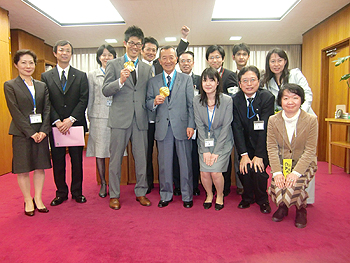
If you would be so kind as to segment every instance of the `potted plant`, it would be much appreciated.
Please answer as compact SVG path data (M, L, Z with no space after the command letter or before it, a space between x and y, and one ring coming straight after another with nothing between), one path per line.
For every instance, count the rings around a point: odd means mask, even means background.
M338 66L345 62L346 60L350 59L350 54L349 56L343 57L340 58L332 62L335 62L335 66ZM341 81L345 80L347 84L350 89L350 73L347 74L343 75L340 80Z

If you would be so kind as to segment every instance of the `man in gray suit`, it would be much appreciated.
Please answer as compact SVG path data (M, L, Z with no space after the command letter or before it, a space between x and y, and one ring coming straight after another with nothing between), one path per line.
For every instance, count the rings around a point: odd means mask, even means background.
M176 72L175 68L177 61L176 51L173 47L167 46L160 49L160 63L164 70L162 74L160 74L149 80L147 90L147 108L156 112L156 127L155 138L158 143L158 156L159 170L160 192L161 199L157 207L165 207L172 201L173 195L173 189L172 185L173 179L173 154L174 142L180 166L180 173L181 189L183 204L185 208L191 208L193 205L192 196L193 198L193 182L191 152L191 138L193 135L195 126L192 100L193 102L193 83L191 77L182 73ZM169 91L169 96L160 95L160 87L168 87Z
M109 175L110 208L115 209L120 209L120 204L119 200L120 194L120 188L121 168L124 151L130 139L132 143L132 150L135 161L136 179L135 191L136 199L142 206L150 206L151 202L145 196L148 188L146 176L147 128L148 130L148 122L147 111L145 103L146 99L146 87L148 79L152 77L152 69L146 64L138 59L143 44L144 38L142 30L135 26L131 26L124 32L124 45L126 49L126 54L122 57L108 61L106 69L106 74L102 91L106 97L113 96L113 100L111 106L109 115L108 124L111 129L111 133Z

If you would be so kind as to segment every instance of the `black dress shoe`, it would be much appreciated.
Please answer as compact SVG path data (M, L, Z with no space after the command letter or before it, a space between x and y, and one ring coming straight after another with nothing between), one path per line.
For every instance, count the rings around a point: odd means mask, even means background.
M33 199L34 209L37 209L38 211L38 212L43 213L47 213L50 211L45 207L41 209L37 208L34 198Z
M249 201L245 201L243 200L239 203L238 208L243 209L249 208L251 203Z
M269 204L270 203L265 203L261 205L260 206L260 211L265 214L267 214L271 213L271 208Z
M237 187L236 191L237 195L242 195L244 191L244 189L243 188L239 188Z
M67 197L55 197L50 204L52 206L56 206L61 204L69 198Z
M86 196L80 195L78 196L72 196L72 200L73 199L78 203L83 203L87 202L87 201L85 197Z
M187 208L191 208L193 205L193 201L184 201L183 204L184 207Z
M179 188L174 188L173 195L176 196L180 196L181 194L181 189Z
M107 185L105 184L101 184L101 189L100 187L99 195L101 198L105 198L107 195Z
M224 204L221 204L215 203L215 210L218 211L224 208Z
M160 208L168 206L169 203L173 201L173 199L172 199L168 201L166 201L160 200L158 204L158 208L159 206Z
M203 205L204 209L207 209L211 208L212 204L212 202L208 203L210 202L206 203L208 202L204 202Z
M194 196L199 196L200 195L200 191L199 188L194 188L193 193Z

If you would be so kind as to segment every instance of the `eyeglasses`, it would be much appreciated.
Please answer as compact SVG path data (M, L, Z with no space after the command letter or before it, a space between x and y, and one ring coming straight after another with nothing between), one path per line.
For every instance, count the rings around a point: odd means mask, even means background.
M244 79L240 81L245 84L252 83L256 82L257 80L257 78L253 78L249 79Z
M194 62L190 59L185 60L187 59L181 59L180 62L183 63L191 63Z
M207 59L210 60L214 60L214 59L218 60L222 59L222 57L218 55L216 56L212 56Z
M139 43L134 43L133 41L130 41L126 43L131 47L136 46L137 48L141 48L142 47L142 43L138 42Z

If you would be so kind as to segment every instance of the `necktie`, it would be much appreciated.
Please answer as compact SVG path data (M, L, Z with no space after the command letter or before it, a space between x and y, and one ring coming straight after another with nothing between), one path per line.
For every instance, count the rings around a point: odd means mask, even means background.
M133 82L135 86L137 82L136 75L136 67L131 73L131 74L133 81ZM133 63L135 64L134 60Z
M168 82L167 83L168 89L169 87L170 88L171 80L171 78L169 74L167 77ZM171 90L169 89L170 93L169 92L168 100L170 100L171 96Z
M253 98L247 98L248 104L249 102L247 109L247 117L250 119L255 116L255 115L252 105Z
M65 76L65 72L63 69L61 77L61 84L63 91L65 91L66 85L66 81L67 81Z

